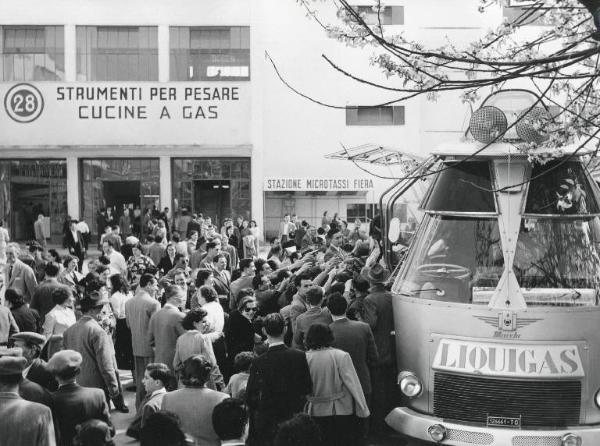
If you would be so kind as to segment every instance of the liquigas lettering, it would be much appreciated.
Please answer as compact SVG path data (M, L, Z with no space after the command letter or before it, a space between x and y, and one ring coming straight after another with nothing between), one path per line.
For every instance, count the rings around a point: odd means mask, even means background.
M584 372L577 345L531 345L517 344L505 345L497 343L482 343L448 339L442 339L439 344L433 364L433 369L491 376L563 377L584 377Z

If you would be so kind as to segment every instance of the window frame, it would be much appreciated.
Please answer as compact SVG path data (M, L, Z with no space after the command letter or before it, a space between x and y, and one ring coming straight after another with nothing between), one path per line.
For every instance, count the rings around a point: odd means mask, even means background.
M169 52L170 66L170 81L189 81L193 82L214 81L235 82L251 80L250 26L220 26L169 26L170 42ZM219 74L221 70L232 67L242 70L247 69L247 75L219 75L209 76L203 72L211 68L215 68ZM228 36L213 40L209 39L204 40L202 34L218 33L224 31ZM229 61L210 60L220 57L229 58ZM185 66L185 72L181 71Z
M364 106L347 106L345 110L346 114L346 126L402 126L406 125L406 107L402 105L403 106L382 106L378 107ZM380 118L382 109L391 109L391 123L388 119L386 122L376 122L370 121L366 122L361 120L358 112L370 109L377 109L381 112L379 114Z

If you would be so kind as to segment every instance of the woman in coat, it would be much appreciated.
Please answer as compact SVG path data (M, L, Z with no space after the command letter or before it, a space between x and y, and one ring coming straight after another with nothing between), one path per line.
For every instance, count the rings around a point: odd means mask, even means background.
M330 327L324 324L317 323L310 326L305 338L306 354L313 386L312 394L307 397L307 411L321 428L325 446L339 446L356 445L360 436L357 428L358 424L356 418L367 418L370 414L361 385L350 356L347 352L331 347L334 338Z
M230 367L236 355L243 351L253 351L254 345L256 341L260 341L261 337L254 331L253 321L257 313L258 309L257 303L253 296L245 296L240 301L236 310L232 311L229 316L229 323L225 334L225 338L227 346L227 350Z
M212 343L209 337L205 335L205 332L210 329L206 311L200 308L188 312L182 321L182 325L187 331L177 339L173 367L178 376L180 376L185 362L188 358L199 354L204 356L213 366L207 386L212 389L222 391L225 387L223 377L218 367L213 348Z
M174 244L169 243L166 248L166 255L162 258L157 266L158 269L161 273L163 275L167 274L170 270L174 268L176 263L175 259L176 253L176 249Z
M181 380L185 388L167 393L163 398L161 409L175 413L181 421L181 429L192 438L195 446L219 446L221 443L213 428L212 419L212 413L215 406L230 396L226 394L212 390L206 387L212 370L212 365L203 355L197 355L189 358L184 362Z

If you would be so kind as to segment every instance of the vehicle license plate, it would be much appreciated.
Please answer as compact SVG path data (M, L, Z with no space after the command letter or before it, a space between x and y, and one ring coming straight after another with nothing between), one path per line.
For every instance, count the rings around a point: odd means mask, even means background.
M492 427L503 427L521 429L521 417L511 417L491 416L487 416L487 426Z

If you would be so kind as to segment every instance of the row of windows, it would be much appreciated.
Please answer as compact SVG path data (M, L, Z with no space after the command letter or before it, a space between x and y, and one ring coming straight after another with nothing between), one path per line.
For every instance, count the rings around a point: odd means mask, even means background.
M150 26L77 26L76 35L77 81L158 81L158 28ZM250 80L250 36L249 27L170 27L170 80L181 81L224 80ZM0 26L0 81L65 81L64 58L64 28L60 26Z

